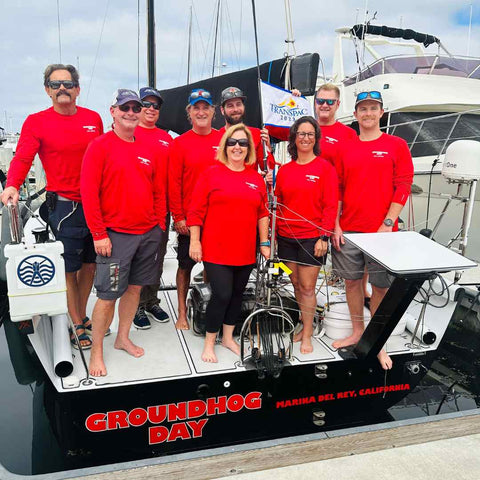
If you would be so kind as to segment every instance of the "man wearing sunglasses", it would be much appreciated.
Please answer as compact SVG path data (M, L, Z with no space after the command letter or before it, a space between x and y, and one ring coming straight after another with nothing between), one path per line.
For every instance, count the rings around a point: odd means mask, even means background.
M119 299L119 325L114 347L125 351L137 359L144 354L144 349L130 341L129 332L134 315L137 310L142 286L158 284L160 268L159 247L165 231L166 205L166 182L167 150L153 149L149 142L139 140L135 136L143 105L135 91L120 88L115 94L110 110L113 120L113 130L94 140L86 151L82 166L81 189L87 223L93 236L97 262L95 285L98 298L92 315L93 331L89 371L92 376L103 376L107 374L103 353L103 338L113 319L116 300Z
M353 332L349 337L333 342L334 348L341 348L357 343L364 331L363 313L364 299L362 280L365 267L368 271L372 292L370 307L372 317L387 292L391 282L389 276L383 267L344 240L343 232L357 232L361 233L390 232L397 230L397 219L409 196L413 177L413 163L407 144L403 139L382 132L380 128L380 120L384 113L381 93L376 91L358 93L356 100L354 113L359 125L359 136L343 145L336 165L339 181L340 198L335 230L332 240L333 248L332 253L333 267L338 274L345 279L348 306L352 320ZM392 368L392 360L383 348L378 356L381 366L385 369Z
M199 88L191 91L186 108L188 118L192 125L191 129L173 140L169 154L169 181L168 186L169 208L173 218L175 230L178 234L178 268L176 278L178 301L178 317L175 328L182 329L189 329L186 312L186 301L190 280L191 271L196 262L190 258L189 252L190 244L190 231L186 224L186 217L189 210L193 191L200 174L216 162L216 154L221 137L218 130L212 128L212 121L214 117L215 109L210 92Z
M36 154L40 157L46 176L47 204L49 208L49 223L57 239L63 242L66 277L68 310L76 329L82 348L90 348L91 342L85 331L90 322L86 315L86 304L91 290L95 268L95 255L92 238L85 222L80 191L80 175L82 159L88 144L95 138L103 133L103 125L100 116L95 112L76 105L76 99L80 93L79 74L73 65L53 64L45 68L44 77L45 91L52 101L52 107L29 116L24 123L15 155L10 164L6 187L2 195L2 201L5 205L10 201L15 204L20 200L18 191L27 176ZM72 335L72 344L77 348L76 339Z
M320 149L320 156L334 165L340 148L343 142L350 140L356 137L356 132L351 128L337 121L335 116L340 104L340 91L338 87L332 84L323 84L317 91L315 97L315 112L316 118L321 130Z
M244 95L243 91L236 87L226 87L221 94L221 105L220 110L225 120L225 126L219 130L221 137L229 127L240 123L244 123L245 109L245 101L247 97ZM252 135L255 147L256 157L256 161L255 170L265 171L264 159L263 140L267 149L267 163L269 169L273 169L275 165L275 161L271 151L270 138L267 129L261 129L248 126Z
M160 110L163 100L159 91L151 87L142 87L139 92L139 96L142 103L142 110L140 114L140 121L135 131L135 137L140 141L145 141L149 143L152 149L164 151L168 155L169 146L172 141L172 137L165 131L156 126L159 116ZM141 291L139 307L135 315L133 322L134 327L142 330L152 328L148 314L156 321L160 323L164 323L169 321L169 316L160 306L160 300L158 297L159 283L152 285L144 286ZM160 278L163 272L163 262L166 251L170 221L170 215L166 216L166 230L167 234L162 236L162 240L159 251L160 263Z

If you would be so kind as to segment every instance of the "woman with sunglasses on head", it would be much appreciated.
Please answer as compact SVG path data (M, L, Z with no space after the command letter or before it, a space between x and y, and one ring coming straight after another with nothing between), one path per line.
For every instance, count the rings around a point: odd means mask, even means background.
M338 202L338 183L334 166L319 156L320 129L316 120L310 116L305 116L298 119L290 129L288 148L292 161L279 169L276 181L275 193L278 201L277 236L279 258L284 261L292 271L290 278L294 287L296 299L300 309L304 329L295 337L293 341L301 341L300 352L305 355L313 351L311 340L313 332L313 319L317 305L315 293L315 287L321 264L325 263L329 238L334 228Z
M219 163L203 173L198 182L194 192L187 220L190 231L190 257L197 262L203 261L212 290L212 295L206 311L206 335L202 359L206 362L218 362L214 349L217 333L223 324L222 345L239 355L241 347L233 340L233 331L240 314L243 293L256 260L256 238L258 229L260 241L260 252L268 259L270 252L270 244L268 240L268 217L266 189L262 177L251 168L245 168L256 163L255 149L251 133L243 123L228 128L221 140L217 154Z

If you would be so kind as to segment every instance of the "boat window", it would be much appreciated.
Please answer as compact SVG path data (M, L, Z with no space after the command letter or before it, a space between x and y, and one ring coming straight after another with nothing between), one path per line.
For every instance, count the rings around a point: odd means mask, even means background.
M385 57L370 65L358 74L346 78L343 83L347 86L351 85L358 81L364 80L385 73L431 74L436 75L466 77L480 79L480 59L474 58L451 57L430 55L431 56L405 56Z

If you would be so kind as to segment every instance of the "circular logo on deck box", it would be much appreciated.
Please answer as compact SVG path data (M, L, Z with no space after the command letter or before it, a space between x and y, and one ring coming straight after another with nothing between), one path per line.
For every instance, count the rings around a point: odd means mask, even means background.
M48 257L41 255L32 255L23 259L18 266L17 271L17 276L22 283L30 287L40 287L49 283L53 278L55 274L55 267L52 261Z

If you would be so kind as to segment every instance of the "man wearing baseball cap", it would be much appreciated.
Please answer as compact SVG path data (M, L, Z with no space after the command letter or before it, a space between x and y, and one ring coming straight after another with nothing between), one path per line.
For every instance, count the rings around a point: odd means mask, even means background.
M93 311L92 320L93 325L92 346L89 369L91 376L103 376L107 374L103 353L103 338L113 319L116 300L120 298L119 309L119 325L114 347L120 349L137 358L144 354L144 349L130 341L129 330L138 305L142 286L158 283L160 269L158 251L162 237L165 233L166 201L166 152L152 149L148 142L140 141L135 137L135 130L138 126L143 105L136 92L126 89L118 89L115 94L110 109L113 120L113 130L98 138L90 144L83 159L81 181L81 192L88 226L92 234L97 255L97 271L95 283L98 298Z
M139 96L142 103L142 110L140 116L140 121L135 131L135 137L140 141L148 142L152 149L159 150L168 155L169 146L172 141L172 137L165 131L155 126L158 120L163 99L159 91L151 87L142 87L139 92ZM169 321L169 314L160 307L160 300L158 297L159 283L142 287L139 306L135 315L133 322L134 327L138 329L147 329L151 328L150 318L160 323L164 323ZM168 233L170 222L170 217L167 213L166 222L166 235L162 236L159 252L160 262L160 278L163 272L163 263L168 240Z
M220 109L225 121L225 126L219 130L222 137L228 128L239 123L244 123L245 109L245 103L246 97L241 89L234 87L226 87L221 93L221 104ZM275 162L272 154L269 135L267 130L248 126L252 135L255 146L256 158L256 164L255 169L265 171L264 158L264 153L262 139L265 143L267 151L267 162L270 169L274 168Z
M380 120L384 112L381 93L376 90L357 94L354 113L359 125L359 137L343 143L337 164L337 172L339 180L339 206L335 230L332 240L333 247L332 252L333 268L345 281L348 305L354 332L348 337L334 342L333 347L340 348L356 344L364 332L363 311L364 299L362 279L366 265L372 289L370 308L372 317L385 295L391 282L385 269L344 240L343 232L358 233L391 232L397 230L397 219L409 196L413 177L413 163L407 144L403 139L382 132L380 128ZM392 368L392 361L384 349L377 355L383 369Z
M178 268L176 278L178 301L178 318L176 324L176 329L189 329L186 311L186 301L190 280L191 271L195 263L190 257L189 253L190 243L190 233L186 223L186 217L190 207L192 194L200 174L216 162L216 153L221 137L218 130L214 129L212 125L215 109L210 92L203 89L198 88L191 91L186 108L187 116L192 125L191 129L173 140L169 154L169 208L173 218L175 230L178 234Z

